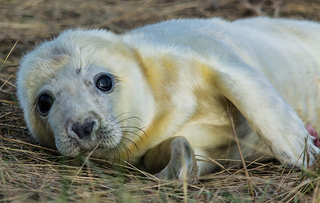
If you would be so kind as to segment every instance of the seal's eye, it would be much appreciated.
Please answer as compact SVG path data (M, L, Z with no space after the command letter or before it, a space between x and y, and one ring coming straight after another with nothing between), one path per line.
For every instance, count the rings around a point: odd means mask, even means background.
M112 75L108 74L103 74L99 76L96 82L96 87L100 90L106 93L109 93L113 91L114 87L114 79Z
M52 105L54 100L52 96L47 93L43 93L39 96L38 101L38 108L40 112L44 115L46 115L49 111Z

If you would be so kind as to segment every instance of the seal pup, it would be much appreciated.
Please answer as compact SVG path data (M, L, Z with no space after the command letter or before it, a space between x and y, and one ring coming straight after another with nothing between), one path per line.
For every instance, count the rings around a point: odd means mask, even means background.
M232 103L235 108L232 114L236 132L239 138L243 156L247 160L255 160L262 156L266 159L274 157L283 163L299 166L307 166L303 159L304 153L308 154L310 164L314 161L319 149L305 127L307 122L319 132L320 101L318 101L320 90L320 25L316 22L281 19L273 19L260 17L229 22L218 18L208 19L188 19L172 20L142 27L120 35L105 30L73 29L67 30L51 41L45 42L23 57L17 76L18 97L29 129L34 138L43 145L56 148L64 155L73 157L81 153L93 152L93 156L112 160L116 162L127 161L142 169L166 179L182 179L184 175L190 178L209 173L218 166L207 161L203 161L204 157L217 160L226 159L239 159L239 153L235 143L227 110L228 103Z

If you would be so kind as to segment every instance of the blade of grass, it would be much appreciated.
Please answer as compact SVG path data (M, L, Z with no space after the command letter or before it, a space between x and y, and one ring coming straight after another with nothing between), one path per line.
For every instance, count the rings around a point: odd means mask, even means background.
M9 52L4 61L0 69L0 71L1 71L4 65L9 57L11 53L15 47L19 40L18 38L15 43Z
M233 104L230 102L228 102L227 107L227 111L230 122L235 139L240 155L244 170L245 174L247 178L249 187L252 197L254 197L254 193L253 190L249 177L248 171L244 160L240 146L237 135L235 129L233 121L233 117L232 115L234 108Z

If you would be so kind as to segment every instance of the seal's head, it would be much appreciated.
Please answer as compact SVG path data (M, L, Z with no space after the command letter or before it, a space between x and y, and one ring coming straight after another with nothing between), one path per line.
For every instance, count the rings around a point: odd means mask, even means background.
M96 153L99 157L104 156L111 157L118 153L129 148L128 145L134 145L135 141L143 136L138 130L147 125L152 115L152 99L145 84L139 65L135 57L135 51L123 42L121 36L102 30L68 30L55 39L42 44L23 58L17 76L18 98L23 109L27 124L32 134L41 144L51 147L55 147L63 154L69 156L75 156L81 152L88 152L96 148Z

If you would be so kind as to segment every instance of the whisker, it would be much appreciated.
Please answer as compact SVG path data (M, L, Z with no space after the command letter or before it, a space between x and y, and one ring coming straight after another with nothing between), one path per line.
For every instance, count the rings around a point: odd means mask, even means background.
M143 141L142 137L138 134L134 132L128 131L124 131L122 132L130 133L134 134L138 136L142 142L143 142Z
M122 115L126 114L127 113L129 112L125 112L123 113L122 113L117 116L110 121L111 122L112 122Z
M120 154L119 147L116 147L115 150L117 152L118 156L116 156L116 160L117 162L115 163L120 163Z
M134 126L122 126L119 128L133 128L138 130L132 131L133 132L137 132L143 130L141 128Z
M81 48L79 48L79 53L80 51L79 56L80 54L79 58L80 62L79 60L79 70L81 70L82 66L81 61L82 63L81 56L82 56L81 52Z
M122 145L123 145L123 146L128 153L129 152L131 154L132 154L131 150L122 142L118 143ZM134 145L135 143L130 140ZM128 156L130 155L127 153L127 157Z
M131 151L126 147L126 145L121 142L118 144L122 146L119 147L123 147L125 149L127 156L127 163L129 160L129 153L128 153L129 151L131 155Z
M99 45L97 45L91 55L85 67L86 70L88 71L95 63L97 59L95 61L87 70L87 68L92 58L92 57L96 51L98 46Z
M131 143L131 144L135 145L136 149L139 150L139 149L135 142L134 142L128 138L124 137L122 139L126 140L126 141ZM129 149L130 154L132 154L130 150Z
M115 149L112 149L113 154L113 158L112 165L114 165L116 156L115 153Z
M120 124L119 123L124 121L127 120L135 118L136 119L140 120L142 123L142 121L139 117L133 116L131 117L129 117L124 119L117 122L116 124Z
M92 64L87 70L88 71L91 69L96 62L98 58L96 58L96 59Z
M148 138L147 134L146 133L146 132L142 129L146 127L141 128L134 126L124 126L120 127L120 128L124 127L122 128L135 128L139 130L133 131L129 131L131 132L135 132L142 131L144 135ZM127 131L123 131L121 132L125 132Z

